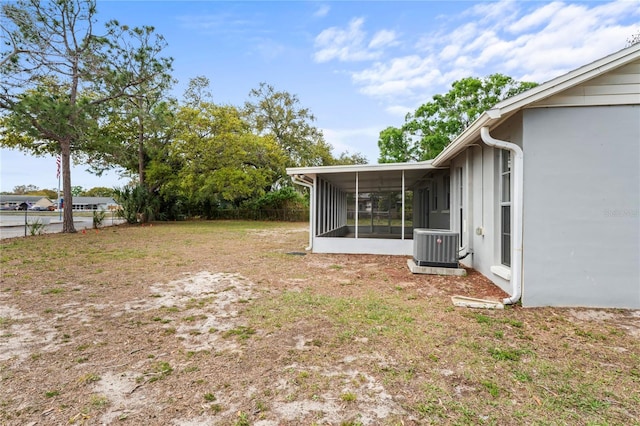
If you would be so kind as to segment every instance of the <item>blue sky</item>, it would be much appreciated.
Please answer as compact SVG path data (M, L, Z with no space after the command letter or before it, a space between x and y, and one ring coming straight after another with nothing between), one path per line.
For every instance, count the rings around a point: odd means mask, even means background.
M190 78L203 75L210 79L214 102L240 106L247 100L249 91L263 81L299 97L302 106L310 109L317 119L315 123L337 154L343 151L360 152L375 164L378 157L377 141L379 132L389 126L401 126L406 113L412 111L438 93L446 92L454 80L469 76L484 76L498 72L523 80L541 83L625 47L628 38L640 30L640 0L561 2L500 0L489 2L459 1L333 1L222 2L214 1L116 1L98 0L100 20L116 19L130 25L153 25L169 44L165 54L174 58L175 96L181 96ZM16 151L3 149L0 153L0 191L10 191L17 185L32 184L42 188L57 188L54 158L33 158ZM81 165L72 169L72 184L88 189L97 186L121 186L127 182L114 172L99 178L85 172Z

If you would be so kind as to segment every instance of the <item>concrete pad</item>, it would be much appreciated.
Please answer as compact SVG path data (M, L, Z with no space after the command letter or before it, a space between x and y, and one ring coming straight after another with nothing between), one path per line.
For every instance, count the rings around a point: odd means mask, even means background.
M452 268L438 267L422 266L418 266L413 259L408 259L407 264L411 272L415 274L428 274L435 275L458 276L466 276L467 274L466 270L462 268Z
M504 306L501 302L490 300L473 298L464 296L460 296L456 295L451 297L452 302L454 306L487 309L504 309Z

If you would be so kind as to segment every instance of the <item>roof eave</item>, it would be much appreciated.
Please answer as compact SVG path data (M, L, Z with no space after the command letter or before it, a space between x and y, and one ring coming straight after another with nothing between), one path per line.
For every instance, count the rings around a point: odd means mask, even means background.
M426 169L430 169L434 168L431 160L422 162L400 163L367 164L361 165L349 165L327 166L297 167L287 168L285 172L289 175L304 175L319 174L348 173L359 172L382 171L405 170Z
M471 143L478 139L480 134L480 129L485 126L491 125L492 122L496 121L501 117L497 114L496 118L492 118L493 113L490 115L488 110L480 116L455 139L439 154L432 160L433 167L440 167L445 165L450 159L454 157L467 147Z

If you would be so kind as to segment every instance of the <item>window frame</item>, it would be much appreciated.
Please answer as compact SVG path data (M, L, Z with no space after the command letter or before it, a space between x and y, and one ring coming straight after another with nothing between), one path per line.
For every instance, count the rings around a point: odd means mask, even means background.
M512 260L511 257L512 216L511 218L512 194L512 156L510 150L500 150L499 161L499 208L500 212L499 221L499 235L500 257L500 264L510 268Z

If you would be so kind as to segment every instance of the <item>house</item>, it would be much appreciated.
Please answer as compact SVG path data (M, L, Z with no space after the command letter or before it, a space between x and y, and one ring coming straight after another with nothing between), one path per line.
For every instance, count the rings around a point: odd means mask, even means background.
M523 306L563 306L640 308L640 44L636 44L570 72L500 103L484 113L434 159L428 162L349 166L294 168L288 170L294 181L311 189L310 230L309 248L315 252L413 255L412 230L422 228L448 229L459 234L460 253L470 253L461 263L477 270L511 295L504 303L522 302ZM350 201L367 192L398 194L402 202L400 217L389 224L362 223L356 218L348 220L346 210L358 207Z
M111 211L116 210L120 208L119 204L111 197L96 197L78 196L74 196L72 199L73 206L72 207L73 211ZM64 199L61 200L64 202Z
M28 206L38 206L43 209L47 209L54 206L53 202L49 199L40 195L22 195L4 194L0 194L0 206L2 206L2 209L14 210L15 208L25 202Z

